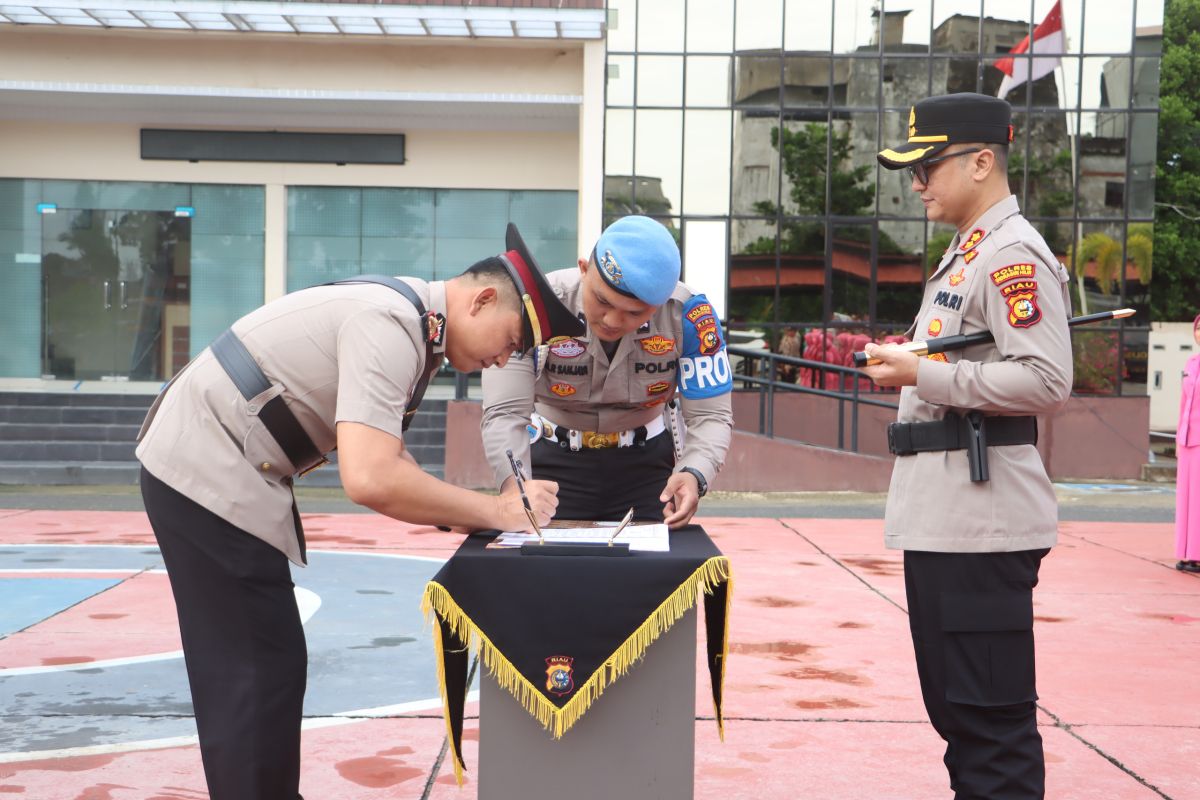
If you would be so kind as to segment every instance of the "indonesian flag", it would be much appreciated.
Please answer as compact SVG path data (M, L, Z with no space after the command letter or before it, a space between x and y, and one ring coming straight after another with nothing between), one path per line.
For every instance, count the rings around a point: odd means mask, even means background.
M1061 53L1065 51L1065 38L1062 19L1061 0L1058 0L1044 19L1033 31L1033 46L1030 50L1028 35L1012 49L1009 56L997 60L994 66L1006 74L996 95L1002 99L1011 91L1029 80L1037 80L1053 71L1061 62ZM1033 58L1016 58L1012 56L1032 52ZM1055 55L1038 56L1049 52Z

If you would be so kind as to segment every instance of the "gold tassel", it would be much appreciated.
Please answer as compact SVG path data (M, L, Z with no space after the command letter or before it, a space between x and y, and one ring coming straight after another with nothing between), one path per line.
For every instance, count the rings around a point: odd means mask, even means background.
M625 674L641 659L648 647L695 605L699 590L712 595L715 585L732 580L727 557L720 556L709 559L671 593L659 606L576 691L571 700L561 709L548 700L542 692L522 675L454 601L444 587L432 581L428 583L421 604L422 611L428 618L433 611L449 624L463 643L477 648L481 660L500 686L510 693L555 739L561 738L582 716L601 695L606 687ZM722 688L724 679L724 655L728 649L728 615L722 653ZM446 698L441 653L439 648L439 681L442 687L444 706ZM460 767L456 759L456 774L461 786ZM718 727L723 739L722 722L718 714ZM446 717L449 732L449 712L447 708Z

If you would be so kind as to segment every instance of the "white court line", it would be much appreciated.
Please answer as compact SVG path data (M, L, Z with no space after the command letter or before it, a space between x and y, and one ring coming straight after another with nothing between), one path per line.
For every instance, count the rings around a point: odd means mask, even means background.
M40 751L0 753L0 763L8 763L68 758L95 755L115 754L191 746L198 744L198 736L180 736L113 744ZM408 713L442 708L441 698L430 698L411 702L354 711L340 712L333 716L307 720L302 723L302 731L340 726ZM467 693L466 702L476 702L479 698L479 692Z
M182 658L182 650L175 650L136 656L67 664L26 667L0 668L0 678L40 674L108 668ZM320 596L310 590L296 586L295 593L302 624L306 623L320 607L322 602Z
M0 753L0 763L9 763L79 757L90 755L113 754L190 746L199 743L195 735L41 751ZM441 697L435 697L410 702L342 712L326 717L303 721L302 730L318 729L351 724L362 721L442 708ZM92 669L182 657L181 650L130 658L43 667L0 669L0 676ZM375 557L422 561L443 564L447 558L345 550L312 550L308 552L332 555L363 555ZM296 586L297 603L300 609L302 622L307 622L321 605L320 597L309 590ZM144 548L155 545L44 543L14 544L5 542L4 547L99 547ZM466 694L466 702L477 702L480 694L476 691ZM142 570L112 570L113 574L134 574ZM144 571L153 574L166 574L164 569ZM83 572L99 573L103 570L79 570ZM60 573L68 570L44 570Z

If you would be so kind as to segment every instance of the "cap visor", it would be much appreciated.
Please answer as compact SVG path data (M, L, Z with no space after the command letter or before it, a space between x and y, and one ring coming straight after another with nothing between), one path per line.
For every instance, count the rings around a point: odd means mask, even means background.
M949 146L950 142L937 142L929 143L907 142L892 148L884 149L878 153L877 157L880 164L887 169L896 170L911 166L936 155Z
M506 249L516 251L521 257L529 268L533 282L533 286L527 286L526 290L531 293L536 292L546 314L549 331L549 335L546 340L562 336L574 337L581 336L586 332L586 325L558 299L532 255L526 246L516 226L509 222L506 233ZM524 325L526 349L532 347L535 340L532 328L532 321L526 312Z

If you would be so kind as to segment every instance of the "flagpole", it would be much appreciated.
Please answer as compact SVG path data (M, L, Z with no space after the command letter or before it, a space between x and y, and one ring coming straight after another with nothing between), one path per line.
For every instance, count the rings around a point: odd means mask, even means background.
M1078 164L1079 160L1078 145L1078 119L1067 110L1065 101L1067 88L1062 56L1060 56L1058 66L1063 92L1062 100L1065 114L1070 145L1071 161L1072 212L1078 209ZM1080 309L1082 315L1088 315L1088 305L1083 274L1075 275L1075 269L1079 260L1078 255L1082 242L1082 225L1077 219L1073 219L1073 237L1070 255L1073 262L1069 267L1069 274L1074 274L1078 284ZM1067 37L1067 27L1063 18L1062 24L1064 51L1069 53L1069 45ZM1085 263L1082 270L1086 270ZM1073 212L1074 217L1079 216ZM1060 5L1060 17L1062 13Z

